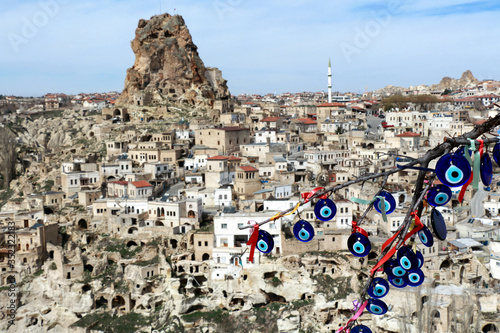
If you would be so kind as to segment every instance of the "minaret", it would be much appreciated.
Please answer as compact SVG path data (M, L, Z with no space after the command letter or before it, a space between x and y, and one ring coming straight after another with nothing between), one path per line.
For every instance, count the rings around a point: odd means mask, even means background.
M331 61L329 58L328 73L328 103L331 103L332 101L332 74L331 65Z

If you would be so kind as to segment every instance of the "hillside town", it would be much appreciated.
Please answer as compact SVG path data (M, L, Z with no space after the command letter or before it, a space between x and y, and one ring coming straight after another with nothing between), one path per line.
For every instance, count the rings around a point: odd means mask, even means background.
M389 87L364 94L332 92L336 64L325 66L326 92L230 95L220 70L202 65L189 35L176 52L198 66L188 76L166 82L167 72L180 65L170 58L164 68L150 68L146 75L134 67L128 70L124 92L67 95L55 92L39 98L2 96L0 103L2 136L10 140L2 148L2 184L0 220L0 330L16 332L106 332L106 325L124 326L123 332L233 332L245 328L245 332L335 332L351 317L352 301L357 297L386 240L400 228L410 207L419 170L401 169L391 174L382 185L396 200L395 210L388 215L368 211L363 227L370 236L372 250L365 259L353 256L347 247L353 221L359 220L380 188L382 179L357 183L330 194L338 212L329 222L317 218L313 202L304 202L304 195L319 187L328 188L371 174L382 173L419 158L438 144L472 131L500 112L500 81L479 81L468 71L459 79L444 78L438 85L405 88ZM424 256L425 283L419 288L392 289L384 300L392 306L384 316L362 316L357 320L377 332L496 332L500 331L500 225L499 166L493 161L493 183L466 192L463 202L458 201L460 189L455 187L449 204L438 208L447 226L446 240L435 239L432 247L417 246ZM156 52L141 45L148 38L159 38L166 46L186 36L151 37L155 29L183 29L182 17L166 15L139 22L133 47L137 57ZM260 226L273 237L273 251L250 254L251 225L271 218L272 222ZM294 237L293 225L300 220L307 220L315 230L313 239L304 243ZM7 321L8 289L16 288L16 313L13 321ZM272 220L278 213L299 205L295 214ZM429 210L421 217L423 224L430 224ZM497 127L484 137L498 137ZM6 155L16 155L7 163Z

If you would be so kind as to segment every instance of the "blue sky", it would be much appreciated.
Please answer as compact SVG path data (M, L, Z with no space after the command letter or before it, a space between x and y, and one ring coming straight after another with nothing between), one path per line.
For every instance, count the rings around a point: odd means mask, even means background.
M332 58L334 90L343 92L373 90L389 85L405 86L437 83L444 76L458 77L469 68L478 79L500 79L498 63L500 47L498 42L500 5L499 1L445 0L371 0L330 1L280 0L268 1L252 0L80 0L1 0L0 8L0 94L35 96L50 92L78 93L122 90L126 71L134 63L134 55L130 47L139 18L147 19L161 12L174 13L174 8L184 17L204 64L220 68L233 94L278 92L325 91L328 57Z

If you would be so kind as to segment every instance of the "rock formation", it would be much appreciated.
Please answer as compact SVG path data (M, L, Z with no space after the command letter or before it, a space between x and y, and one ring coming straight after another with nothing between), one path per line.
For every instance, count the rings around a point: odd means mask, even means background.
M399 87L390 85L383 88L375 91L375 93L384 96L384 95L389 96L387 95L401 94L408 90L433 91L444 91L445 89L449 89L453 91L463 88L468 88L473 87L479 83L479 80L476 79L469 69L462 74L461 79L455 79L448 77L442 78L439 84L434 84L430 86L425 85L413 86L408 88L404 87Z
M440 89L449 89L454 90L471 86L475 85L479 82L473 75L470 70L466 70L462 75L460 79L455 79L448 77L444 77L439 84L431 86L432 88L437 90Z
M133 67L128 69L123 92L117 101L117 105L154 106L168 103L179 104L186 104L196 107L213 107L215 99L227 99L230 95L226 83L218 69L214 68L206 68L198 54L196 46L182 17L178 15L163 14L158 16L154 16L148 21L141 19L136 30L136 36L131 45L136 57Z

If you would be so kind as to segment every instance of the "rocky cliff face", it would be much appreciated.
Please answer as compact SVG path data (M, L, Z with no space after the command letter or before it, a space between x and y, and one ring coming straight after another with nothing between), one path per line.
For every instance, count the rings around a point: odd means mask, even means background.
M444 77L439 84L431 86L436 89L449 89L454 90L469 87L475 85L479 82L474 76L470 70L466 70L462 75L460 79L455 79L448 77Z
M197 107L211 107L216 99L224 99L230 96L226 83L227 81L223 79L220 71L215 68L206 68L198 53L197 48L182 17L177 15L162 14L164 15L154 16L148 21L141 19L136 30L136 35L131 45L136 57L134 65L127 70L124 89L116 104L122 105L151 106L165 103L186 104Z
M426 85L412 86L410 88L393 86L391 85L385 87L374 92L381 95L388 95L401 94L408 90L420 90L425 92L445 90L445 89L449 89L453 91L463 88L472 88L480 82L474 76L470 70L466 70L462 75L460 79L455 79L448 77L443 77L439 84L434 84L430 86Z

